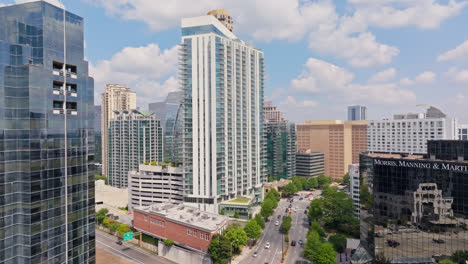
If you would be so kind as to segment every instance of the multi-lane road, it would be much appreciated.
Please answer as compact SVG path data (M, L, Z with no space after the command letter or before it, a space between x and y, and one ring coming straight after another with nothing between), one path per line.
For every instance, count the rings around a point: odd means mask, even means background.
M280 231L280 226L282 221L282 217L288 214L286 211L290 204L287 199L281 199L273 215L267 223L262 236L255 247L251 252L240 264L276 264L280 263L282 251L286 249L286 242L284 242L284 236ZM285 263L294 263L301 260L306 261L302 256L303 246L305 244L308 227L308 223L307 216L304 212L310 203L310 200L304 198L299 201L300 197L308 197L304 192L301 196L294 196L294 200L292 203L292 211L291 215L292 219L292 226L289 232L289 248ZM296 246L291 246L292 240L296 240ZM266 242L269 242L271 248L265 248ZM303 245L298 245L299 240L303 240ZM320 192L315 191L314 196L319 195ZM275 221L279 221L279 226L275 225ZM256 257L253 256L255 252L258 253Z
M121 245L116 244L117 238L113 236L107 234L101 231L96 230L96 247L104 250L114 255L116 255L129 260L134 263L141 264L147 263L164 264L176 264L173 262L158 256L145 251L129 243L125 242Z

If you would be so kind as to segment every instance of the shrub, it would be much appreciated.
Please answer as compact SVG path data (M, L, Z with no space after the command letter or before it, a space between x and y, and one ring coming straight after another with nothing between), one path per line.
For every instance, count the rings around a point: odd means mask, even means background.
M170 246L174 245L174 241L170 239L164 239L163 244L168 247L172 247Z

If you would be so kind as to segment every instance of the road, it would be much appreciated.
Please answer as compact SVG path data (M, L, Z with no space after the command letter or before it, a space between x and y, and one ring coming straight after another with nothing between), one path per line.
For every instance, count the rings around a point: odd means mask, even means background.
M129 243L125 242L121 246L116 244L117 238L96 229L96 247L104 250L114 255L116 255L129 260L135 263L141 264L145 263L168 264L176 264L173 262L156 255L147 252L140 248Z
M249 256L239 263L244 264L263 264L267 263L272 264L279 264L281 259L282 247L286 248L286 242L284 242L284 236L279 232L280 226L275 226L275 221L279 221L280 225L282 221L282 216L287 215L285 211L288 207L290 203L285 199L281 199L273 215L267 223L262 236L257 243L256 249L252 250ZM305 244L308 225L307 215L303 212L310 203L310 201L305 199L299 200L299 196L294 196L293 209L297 208L295 212L293 211L291 215L292 219L292 227L289 232L289 245L293 239L297 241L302 240ZM301 257L303 248L300 244L296 244L296 246L290 246L286 261L282 263L295 263L296 260L305 260ZM268 241L270 244L270 248L266 250L265 245ZM254 252L257 252L257 257L253 257ZM304 191L301 196L306 196Z

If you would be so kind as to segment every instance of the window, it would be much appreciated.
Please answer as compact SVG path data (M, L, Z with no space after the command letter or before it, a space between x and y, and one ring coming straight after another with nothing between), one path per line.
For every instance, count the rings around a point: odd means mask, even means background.
M144 217L144 221L147 222L148 220L148 216L145 215Z

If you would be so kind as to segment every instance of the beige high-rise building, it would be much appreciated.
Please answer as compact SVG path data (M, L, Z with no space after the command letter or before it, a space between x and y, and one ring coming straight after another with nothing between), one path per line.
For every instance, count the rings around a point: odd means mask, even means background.
M115 114L114 111L125 110L129 110L136 109L136 93L129 88L122 85L114 84L107 84L104 93L102 93L101 116L102 145L102 173L107 176L108 174L108 129L110 121L113 119Z
M349 164L359 163L359 153L367 150L367 129L368 121L351 121L343 122L339 120L326 120L322 121L307 121L303 124L297 125L297 150L309 150L313 152L320 152L324 153L325 167L325 174L336 179L342 178L347 173Z

